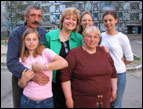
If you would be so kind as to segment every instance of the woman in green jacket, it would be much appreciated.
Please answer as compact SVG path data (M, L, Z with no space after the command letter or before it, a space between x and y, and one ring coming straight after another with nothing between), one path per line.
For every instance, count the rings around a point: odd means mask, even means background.
M60 28L56 30L51 31L46 34L46 46L51 49L56 53L61 56L65 58L71 49L74 48L78 47L83 45L83 40L82 36L78 33L76 31L77 27L80 23L80 11L75 8L67 8L63 13L61 17L60 26ZM64 108L66 107L65 100L66 98L64 96L61 85L60 76L60 71L54 71L53 77L53 81L52 85L53 91L54 102L55 108Z

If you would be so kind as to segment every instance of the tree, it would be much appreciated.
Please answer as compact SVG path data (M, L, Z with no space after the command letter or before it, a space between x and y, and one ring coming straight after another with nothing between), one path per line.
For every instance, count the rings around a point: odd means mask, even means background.
M9 32L10 32L17 26L21 24L18 22L24 22L24 12L25 10L28 5L32 4L32 1L5 1L6 5L6 15L7 13L6 17L7 21L6 22L6 26Z

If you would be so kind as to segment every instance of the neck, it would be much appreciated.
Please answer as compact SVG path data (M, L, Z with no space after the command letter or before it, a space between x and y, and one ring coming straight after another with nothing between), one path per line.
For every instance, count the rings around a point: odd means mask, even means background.
M85 44L83 47L84 50L90 54L92 54L96 53L96 47L94 48L87 47Z
M60 31L63 31L61 32L67 36L65 37L70 37L70 35L72 31L70 30L68 30L64 28Z
M66 29L63 28L60 33L60 37L62 42L64 42L68 40L69 40L70 36L72 31L70 31Z
M29 53L29 57L33 58L34 57L33 54L34 51L30 50L28 51Z
M31 26L27 24L25 25L26 29L31 28L33 28L32 26ZM34 28L35 29L37 30L39 28Z
M106 32L110 35L114 35L118 33L119 32L115 29L111 29L113 30L109 30Z

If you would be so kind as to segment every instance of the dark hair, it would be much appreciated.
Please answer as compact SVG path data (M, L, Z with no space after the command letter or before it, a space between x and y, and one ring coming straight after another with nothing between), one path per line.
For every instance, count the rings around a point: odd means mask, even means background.
M103 18L107 15L109 14L112 15L115 19L119 19L117 17L117 14L115 10L107 10L109 11L105 11L102 18Z

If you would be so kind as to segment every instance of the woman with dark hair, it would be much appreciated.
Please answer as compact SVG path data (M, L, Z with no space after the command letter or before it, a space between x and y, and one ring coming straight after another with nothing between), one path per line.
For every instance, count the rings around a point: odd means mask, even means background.
M112 10L107 10L103 15L103 21L104 25L106 28L106 32L104 32L100 35L102 36L101 45L102 45L106 46L109 50L109 52L112 57L113 58L115 67L116 67L118 80L117 94L117 98L113 103L113 107L116 108L121 108L122 106L122 98L124 93L126 82L126 66L124 65L131 64L129 63L133 62L133 54L130 43L128 37L124 34L120 32L116 29L116 26L118 22L118 20L117 16L116 11ZM125 55L125 59L124 57Z

